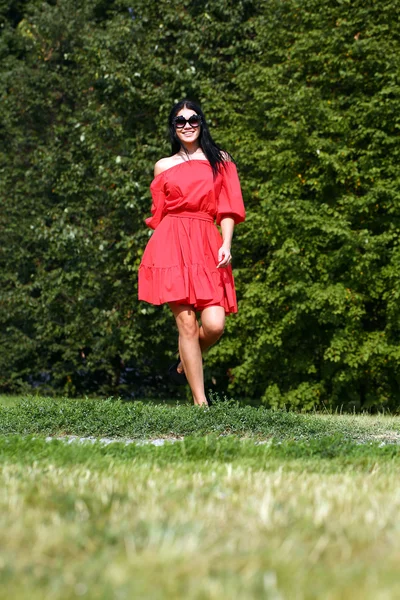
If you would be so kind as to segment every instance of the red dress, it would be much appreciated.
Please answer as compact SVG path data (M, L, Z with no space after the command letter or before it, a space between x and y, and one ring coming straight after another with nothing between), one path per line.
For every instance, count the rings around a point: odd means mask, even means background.
M192 305L197 311L212 305L223 306L227 314L237 312L237 304L231 265L218 269L218 251L222 244L222 239L214 220L218 225L224 216L232 217L236 224L244 221L245 213L240 185L235 164L227 160L214 181L212 169L208 161L192 159L170 167L155 177L150 186L153 201L150 218L146 219L146 225L155 230L145 249L139 269L139 299L157 305L169 302Z

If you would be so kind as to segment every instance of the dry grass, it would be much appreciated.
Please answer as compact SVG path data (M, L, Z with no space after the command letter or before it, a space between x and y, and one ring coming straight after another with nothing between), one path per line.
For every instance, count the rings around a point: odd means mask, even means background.
M326 467L321 460L280 460L273 458L258 465L241 464L240 459L228 464L215 461L178 462L166 465L138 457L130 460L110 458L99 468L92 464L68 464L64 451L63 464L38 458L29 464L9 461L2 465L0 507L0 551L1 597L36 600L62 600L71 598L122 599L140 598L163 599L313 599L389 600L400 597L399 566L400 498L398 462L377 460L371 467ZM89 454L94 450L88 446L80 450Z

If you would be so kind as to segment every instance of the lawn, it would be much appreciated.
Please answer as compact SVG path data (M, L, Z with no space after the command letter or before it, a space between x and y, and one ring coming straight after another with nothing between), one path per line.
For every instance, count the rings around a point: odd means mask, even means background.
M76 401L30 398L4 403L0 411L0 460L1 468L0 521L0 597L58 600L71 598L110 599L312 599L394 599L400 597L398 566L400 562L400 444L400 421L399 417L338 415L302 415L223 404L209 411L188 406L169 407L139 403L135 406L113 401ZM70 441L69 436L91 435L116 439L116 443ZM142 442L161 437L181 440L158 447Z

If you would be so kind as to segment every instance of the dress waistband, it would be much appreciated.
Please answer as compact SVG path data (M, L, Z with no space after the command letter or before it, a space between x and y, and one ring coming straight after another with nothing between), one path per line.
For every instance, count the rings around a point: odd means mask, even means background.
M212 222L214 222L214 217L209 214L205 212L197 211L182 211L178 212L174 212L176 213L168 212L166 216L181 218L189 218L202 220Z

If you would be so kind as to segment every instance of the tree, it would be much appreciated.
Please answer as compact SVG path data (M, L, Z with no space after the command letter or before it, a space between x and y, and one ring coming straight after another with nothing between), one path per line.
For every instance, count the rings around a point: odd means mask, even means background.
M216 140L237 159L249 219L235 231L234 262L240 314L229 319L225 336L207 357L207 379L237 395L262 399L265 405L310 408L321 404L355 406L399 406L398 223L399 88L397 78L398 32L396 4L387 0L366 7L362 1L273 0L265 4L250 0L162 0L153 4L142 0L30 2L14 2L0 9L3 24L0 45L1 132L5 143L1 156L2 228L0 314L3 336L0 354L1 390L24 390L35 384L53 393L169 396L171 390L163 375L176 347L176 329L167 309L137 303L137 269L149 233L143 223L150 206L149 186L155 161L170 151L164 136L166 116L173 102L187 95L201 101Z

